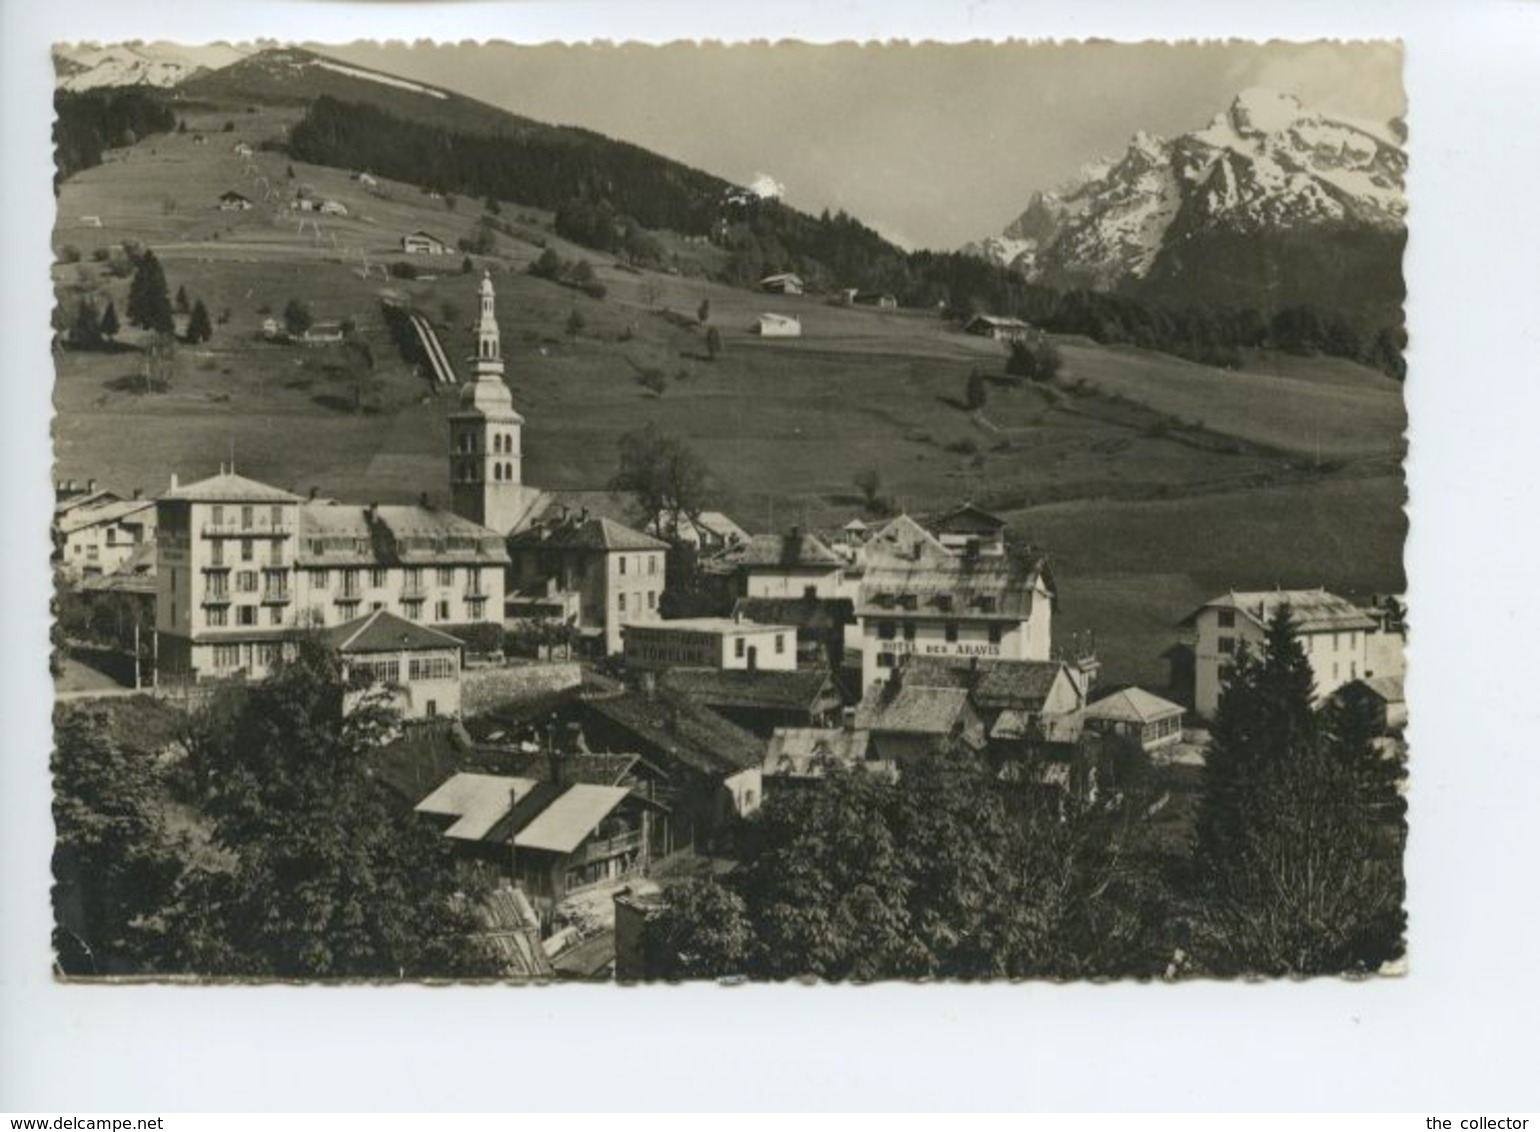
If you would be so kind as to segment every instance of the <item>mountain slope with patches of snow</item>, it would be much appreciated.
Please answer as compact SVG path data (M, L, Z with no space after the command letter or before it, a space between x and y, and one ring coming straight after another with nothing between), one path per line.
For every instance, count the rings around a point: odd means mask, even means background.
M61 44L53 50L58 89L75 92L105 87L144 86L169 89L199 74L231 65L251 53L248 49L222 44L194 47L159 42L149 44L135 43L100 46L92 44Z
M1221 247L1243 256L1248 245L1291 246L1345 232L1366 236L1367 244L1399 250L1405 220L1403 128L1397 123L1372 123L1309 111L1290 94L1248 89L1202 129L1171 139L1138 133L1120 158L1094 166L1055 191L1037 193L1002 234L963 249L1016 269L1031 280L1104 289L1159 279L1169 284L1193 251ZM1287 274L1287 265L1273 264L1273 274Z

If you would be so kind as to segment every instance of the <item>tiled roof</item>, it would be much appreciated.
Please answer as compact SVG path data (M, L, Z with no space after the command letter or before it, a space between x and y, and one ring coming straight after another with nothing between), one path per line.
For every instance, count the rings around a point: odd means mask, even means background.
M813 598L805 597L783 598L746 597L736 600L733 613L756 623L788 625L803 631L827 631L855 622L854 602L847 598Z
M300 535L296 561L302 566L483 564L500 566L508 561L502 535L444 509L419 505L362 506L346 504L306 503L300 510Z
M510 549L528 549L532 548L619 551L667 550L669 544L605 517L591 517L582 521L557 521L540 523L514 535L509 541Z
M975 662L968 658L911 656L906 658L901 669L901 680L908 685L938 687L960 687L971 691L974 704L984 710L1017 710L1034 711L1040 709L1065 669L1059 661L1024 661L981 659Z
M966 502L937 518L932 525L933 529L939 532L963 534L982 533L997 533L1007 527L1005 521L987 512L970 502Z
M1208 609L1233 610L1259 626L1266 627L1284 604L1289 607L1296 629L1301 632L1326 632L1374 629L1378 623L1374 618L1345 599L1321 589L1311 590L1283 590L1248 592L1232 591L1205 603L1178 623L1178 627L1191 627L1200 613Z
M439 630L407 620L382 608L327 630L328 643L342 653L392 652L406 650L438 650L462 648L461 640Z
M635 692L581 701L587 710L633 735L639 744L658 753L659 758L668 755L697 770L710 775L730 775L761 763L764 744L755 736L706 707L662 690L653 699Z
M1092 703L1086 710L1085 716L1087 720L1100 720L1139 723L1150 723L1182 714L1184 710L1181 706L1137 687L1128 687Z
M168 490L160 498L164 500L183 500L195 502L300 502L300 497L288 492L234 473L226 472Z
M65 514L58 520L57 529L62 534L68 534L105 523L120 522L141 511L147 511L151 513L148 517L153 518L154 500L140 499L136 500L108 500L86 507L75 509Z
M824 568L833 569L843 565L843 560L816 535L808 532L798 532L794 534L765 534L755 535L727 551L723 557L744 568L757 569L782 568Z
M1040 556L1021 552L967 558L947 553L945 558L910 561L887 557L874 561L869 555L857 609L863 616L880 617L900 610L929 616L962 619L1028 618L1031 614L1039 581L1052 599L1054 585ZM911 597L915 608L907 610L902 601Z
M856 711L855 728L869 731L943 736L952 734L965 723L970 713L967 689L914 686L904 683L896 688L890 683L867 694Z
M753 671L675 668L659 674L659 686L707 706L811 712L833 691L830 672L820 669L805 669L788 671Z

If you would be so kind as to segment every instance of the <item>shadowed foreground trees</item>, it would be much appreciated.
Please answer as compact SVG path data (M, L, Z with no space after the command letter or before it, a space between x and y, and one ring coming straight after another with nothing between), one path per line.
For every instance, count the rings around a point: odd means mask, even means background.
M834 769L818 788L773 794L748 832L741 869L726 882L695 882L648 926L647 948L658 977L824 978L829 979L1152 976L1164 969L1163 913L1167 904L1159 876L1131 851L1145 812L1130 796L1111 792L1098 801L1064 801L1035 787L1005 786L971 753L956 752L906 766L900 787L861 773Z
M1309 975L1370 972L1404 953L1404 800L1399 789L1403 766L1375 748L1373 723L1352 706L1334 704L1317 713L1311 709L1312 675L1286 607L1271 622L1261 656L1242 653L1227 671L1206 762L1194 854L1194 956L1202 968L1216 974Z
M61 723L55 764L60 828L57 875L77 888L80 914L67 922L61 902L59 922L114 958L113 970L265 978L410 978L496 975L498 968L490 955L465 937L477 926L454 895L462 888L445 840L422 826L376 782L371 763L397 721L382 699L367 697L343 716L344 683L336 656L317 638L304 638L267 683L221 691L191 719L181 742L186 750L171 783L148 752L124 750L88 715ZM197 845L169 839L164 814L181 811ZM77 963L61 943L61 964L76 973L98 973L105 965ZM173 785L187 802L172 803Z

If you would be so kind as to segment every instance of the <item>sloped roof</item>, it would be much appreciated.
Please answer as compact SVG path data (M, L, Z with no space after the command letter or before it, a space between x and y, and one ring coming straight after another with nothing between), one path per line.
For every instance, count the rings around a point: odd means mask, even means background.
M1405 703L1404 678L1399 676L1362 677L1344 686L1343 691L1349 688L1362 687L1386 703Z
M630 733L640 744L662 754L666 754L699 771L713 775L731 775L760 763L764 745L757 737L712 710L662 688L654 699L635 692L580 701L585 709Z
M970 558L947 553L945 557L908 561L886 556L874 560L869 555L860 590L858 611L864 615L879 617L901 608L901 599L912 595L916 607L911 612L962 619L970 618L1030 617L1040 581L1052 601L1054 588L1043 559L1034 553L1010 551L1000 555L986 555Z
M833 569L843 565L843 560L814 533L800 531L786 534L763 534L755 535L726 552L723 557L741 567L750 569L811 567Z
M578 783L568 787L521 829L515 830L514 847L566 854L573 851L591 834L601 821L625 800L629 793L628 788Z
M943 545L936 536L908 514L902 514L892 519L874 532L864 545L865 560L869 567L891 561L910 563L923 562L945 562L954 557L953 552Z
M946 533L997 533L1003 530L1007 525L1004 520L978 507L969 501L943 514L934 521L934 530Z
M448 633L410 621L381 608L326 631L328 642L341 653L395 652L405 650L439 650L462 647L462 642Z
M890 683L868 694L857 709L854 727L878 732L936 735L950 735L969 715L968 693L966 689L912 686L905 682L896 688Z
M1058 661L1027 661L941 657L910 656L904 659L901 679L907 685L937 687L957 687L969 689L976 707L987 710L1016 710L1035 711L1041 708L1061 674L1068 678L1065 665Z
M672 619L629 626L625 629L641 629L649 631L671 631L722 634L727 635L793 631L795 626L788 624L767 623L747 618L741 619L733 617L704 617L697 617Z
M804 669L788 671L756 671L674 668L659 674L660 686L708 706L810 712L833 690L831 676L827 669Z
M231 472L224 472L195 482L170 489L161 496L161 500L184 500L194 502L275 502L296 503L301 501L300 497L291 493Z
M1288 606L1298 632L1326 632L1374 629L1378 623L1373 617L1345 599L1319 588L1314 590L1284 590L1245 592L1232 591L1211 600L1190 613L1178 623L1178 627L1191 627L1201 613L1208 609L1233 610L1264 629L1284 604Z
M1182 706L1137 687L1128 687L1092 703L1086 710L1086 719L1145 724L1181 715L1185 710Z
M514 535L509 540L510 549L542 548L549 549L624 551L668 550L667 543L607 517L591 517L582 521L556 521L540 523Z
M977 314L968 323L969 327L981 323L993 328L1018 329L1030 329L1030 324L1014 317L1000 316L985 314Z
M57 522L57 529L62 534L69 534L105 523L120 522L140 511L153 511L156 501L149 499L128 500L112 499L67 511Z
M740 598L735 602L733 613L754 622L787 625L802 631L826 631L855 623L854 602L848 598L823 598L802 596L783 598L749 597Z
M445 832L445 836L461 840L483 840L513 808L517 800L525 796L539 785L534 779L462 772L452 776L413 808L417 813L456 818Z
M371 565L504 564L509 560L500 534L444 509L420 505L384 505L376 506L307 502L300 508L300 539L296 554L299 564L320 566ZM323 543L318 551L314 543Z

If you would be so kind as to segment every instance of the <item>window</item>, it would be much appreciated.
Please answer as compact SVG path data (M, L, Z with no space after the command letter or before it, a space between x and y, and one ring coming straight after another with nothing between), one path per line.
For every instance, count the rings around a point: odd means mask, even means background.
M374 588L384 588L388 583L388 570L381 568L373 568L370 572L370 585Z
M278 505L273 505L270 509L270 524L275 529L281 527L283 522L283 514L282 507Z
M878 621L878 635L880 639L886 640L890 640L895 637L896 629L894 621Z
M249 529L253 526L254 518L254 507L250 505L243 505L241 508L241 525L242 529Z
M246 562L254 561L254 547L253 540L249 539L241 539L241 561Z
M222 566L224 563L224 543L221 541L213 541L211 551L211 564L215 566Z
M1222 610L1218 612L1218 627L1228 629L1234 628L1235 622L1235 614L1233 610Z
M803 596L805 600L812 600L817 598L817 589L816 585L804 585Z
M116 537L117 533L117 529L109 526L106 530L106 542L109 547L115 546L117 541Z
M649 590L646 595L647 599L647 608L653 611L656 607L656 591Z
M1337 651L1340 647L1340 634L1335 632L1332 635L1332 647L1333 651Z
M407 601L403 603L403 610L406 617L410 620L416 621L421 619L422 615L423 603L420 599L416 601Z
M658 555L649 555L647 558L649 575L656 575L658 564Z
M777 633L774 638L775 644L775 654L784 654L785 650L785 641L784 634Z
M87 547L87 558L91 561L96 561L99 556L99 546L92 544Z
M958 639L958 625L954 622L947 622L945 625L945 640L948 642L956 642Z
M276 566L282 564L282 539L273 539L269 541L269 547L268 560L269 564Z
M877 654L877 667L882 668L894 668L896 662L893 654L884 652Z
M740 636L735 641L734 654L736 658L743 658L746 654L746 639Z
M223 506L219 505L214 505L211 509L211 517L210 521L212 525L219 526L223 524L224 520L224 513Z
M256 606L241 606L237 608L237 624L241 626L255 626L257 623L257 614L258 610Z
M992 623L988 625L988 639L990 644L998 644L1002 641L1003 633L1002 626L998 623Z
M625 576L627 572L627 561L625 556L621 555L618 559L618 572L620 576Z
M468 616L473 620L480 620L484 617L486 603L485 598L467 598L467 608Z
M283 610L281 606L275 605L269 607L269 621L270 625L277 626L281 625L283 621Z
M435 619L439 621L448 621L450 617L450 602L447 600L440 600L436 603L435 610Z
M436 701L429 699L425 705L425 714L427 718L436 718L437 714L437 708Z
M437 581L439 586L444 587L452 586L454 582L455 571L453 567L439 567L437 570Z
M618 596L618 610L621 612L625 612L627 607L626 600L626 594L620 593Z
M1218 648L1220 653L1226 655L1233 655L1236 650L1235 638L1228 636L1221 636L1218 640Z
M456 673L456 667L453 659L445 657L410 658L408 666L409 678L414 681L433 679L451 679Z
M213 664L216 669L232 669L239 666L240 661L239 644L225 644L223 645L215 645L213 649Z
M243 593L255 593L258 588L258 573L254 570L242 570L237 573L237 591Z
M329 586L329 571L325 569L320 569L311 571L311 579L313 587L319 590L326 590Z
M378 611L385 608L385 603L380 601L375 601L371 603L371 611Z
M1332 679L1335 681L1339 679L1339 665L1337 662L1333 662L1332 669Z
M227 609L224 607L216 607L207 610L207 622L210 627L223 627L227 625Z
M912 641L916 639L917 626L912 622L906 622L902 625L903 638L907 641Z
M1356 661L1350 661L1349 666L1349 680L1357 680L1357 668Z

